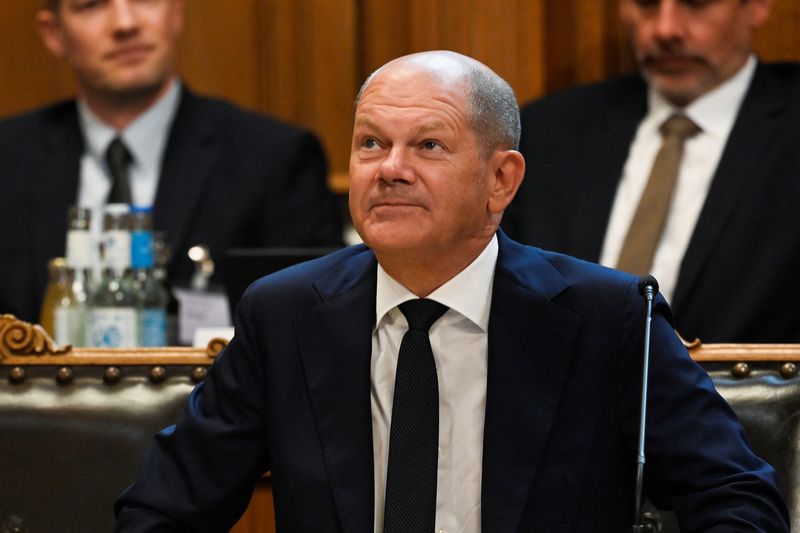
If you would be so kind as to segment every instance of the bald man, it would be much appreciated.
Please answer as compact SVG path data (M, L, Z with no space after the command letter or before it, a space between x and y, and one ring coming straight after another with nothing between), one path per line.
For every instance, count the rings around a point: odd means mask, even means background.
M519 185L526 165L518 150L519 112L512 88L487 67L458 53L439 51L406 56L388 63L367 79L357 98L350 162L350 212L364 243L261 279L244 297L237 313L236 335L193 395L176 424L157 435L139 478L117 501L118 531L227 531L247 506L255 479L271 469L279 532L490 532L623 531L632 522L644 304L633 276L512 242L497 227ZM673 507L688 530L788 531L785 507L776 489L773 470L749 450L738 421L674 334L667 305L660 297L654 310L651 372L660 376L653 384L646 493L658 505Z

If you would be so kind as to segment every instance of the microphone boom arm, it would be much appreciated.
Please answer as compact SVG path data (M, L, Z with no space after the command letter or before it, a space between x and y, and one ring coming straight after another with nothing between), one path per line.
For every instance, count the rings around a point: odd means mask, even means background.
M642 506L643 477L644 473L645 457L646 408L647 406L651 326L653 301L658 290L658 283L654 277L649 275L641 278L638 284L639 290L645 301L646 307L646 313L644 339L640 419L638 444L635 500L633 533L645 533L646 527L642 522L641 512Z

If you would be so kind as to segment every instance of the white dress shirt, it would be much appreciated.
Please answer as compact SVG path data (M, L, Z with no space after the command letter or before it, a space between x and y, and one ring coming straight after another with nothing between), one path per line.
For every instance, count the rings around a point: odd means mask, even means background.
M731 78L717 88L695 100L684 109L677 108L652 88L648 92L649 111L639 126L619 182L599 263L612 267L616 266L623 243L649 176L650 171L662 141L659 127L673 113L684 113L700 127L701 132L686 141L677 182L668 214L665 228L655 252L651 273L658 279L661 293L671 302L682 261L740 107L751 81L757 62L752 55L742 68Z
M431 328L429 334L438 374L439 400L439 454L437 480L436 531L444 533L480 533L481 501L482 451L485 409L488 355L488 328L493 279L498 250L496 235L480 255L467 268L427 297L450 308ZM373 332L371 370L371 395L375 488L375 533L382 533L390 431L396 367L401 340L408 328L407 321L396 306L417 297L389 276L379 265L377 279L376 326Z
M151 207L154 203L162 163L170 128L180 101L180 83L175 79L163 96L122 131L118 132L95 115L83 100L78 100L78 112L85 145L84 153L81 159L78 204L84 207L99 208L105 204L111 187L111 178L107 164L105 154L110 142L119 135L130 152L132 160L128 170L132 204L141 207Z
M131 162L128 171L132 203L139 207L153 207L169 131L178 108L181 90L180 83L176 78L162 97L120 133L97 117L83 100L78 100L78 115L84 142L84 152L81 158L77 205L91 209L90 233L93 243L93 264L100 265L99 244L101 240L103 208L110 192L112 180L105 156L108 146L115 137L120 136L131 155Z

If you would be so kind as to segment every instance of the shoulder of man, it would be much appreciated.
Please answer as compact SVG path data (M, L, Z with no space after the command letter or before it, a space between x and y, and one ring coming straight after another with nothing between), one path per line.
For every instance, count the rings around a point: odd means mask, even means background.
M25 138L27 134L39 134L48 129L69 121L77 121L77 105L74 99L60 101L40 108L14 114L0 119L0 144L5 144L9 142L20 141Z
M251 284L242 299L249 299L287 302L306 292L329 294L344 292L354 287L367 275L373 274L376 269L376 260L371 250L361 243L340 249L320 258L304 262L265 276Z
M568 112L572 114L584 114L588 111L595 110L600 110L607 105L612 105L616 102L625 102L633 98L643 98L646 94L646 83L638 73L630 73L599 82L579 85L555 91L525 104L522 109L523 121L528 117L543 114Z
M542 282L553 287L569 288L572 293L594 298L606 299L611 294L622 294L637 285L639 278L631 274L610 268L563 253L540 248L535 246L521 244L504 236L500 238L501 250L497 267L513 273L519 277L523 285L536 286Z
M758 85L763 90L782 91L790 98L800 96L800 62L785 62L763 63L759 62L753 82L754 85Z
M779 77L794 81L800 80L800 62L794 61L786 61L782 62L767 62L759 63L759 67L774 74Z
M238 132L243 132L249 135L256 134L263 134L272 135L279 134L283 137L294 137L308 134L309 130L268 115L259 111L247 109L237 104L225 99L203 95L199 95L184 86L179 109L179 114L201 115L214 123L218 127L235 135Z

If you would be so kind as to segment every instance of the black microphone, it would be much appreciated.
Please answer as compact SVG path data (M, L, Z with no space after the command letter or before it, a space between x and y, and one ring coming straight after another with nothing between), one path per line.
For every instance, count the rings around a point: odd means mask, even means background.
M651 293L650 299L654 298L657 293L658 295L659 287L658 281L651 275L641 276L638 282L638 288L640 293L645 299L646 302L648 299L647 291L650 290L652 294Z
M641 276L638 282L638 289L646 304L645 329L643 355L642 386L640 404L640 419L637 464L633 533L643 533L654 530L652 524L644 525L641 514L643 478L645 459L645 437L647 394L649 366L650 330L652 315L652 305L659 288L657 280L651 275Z

